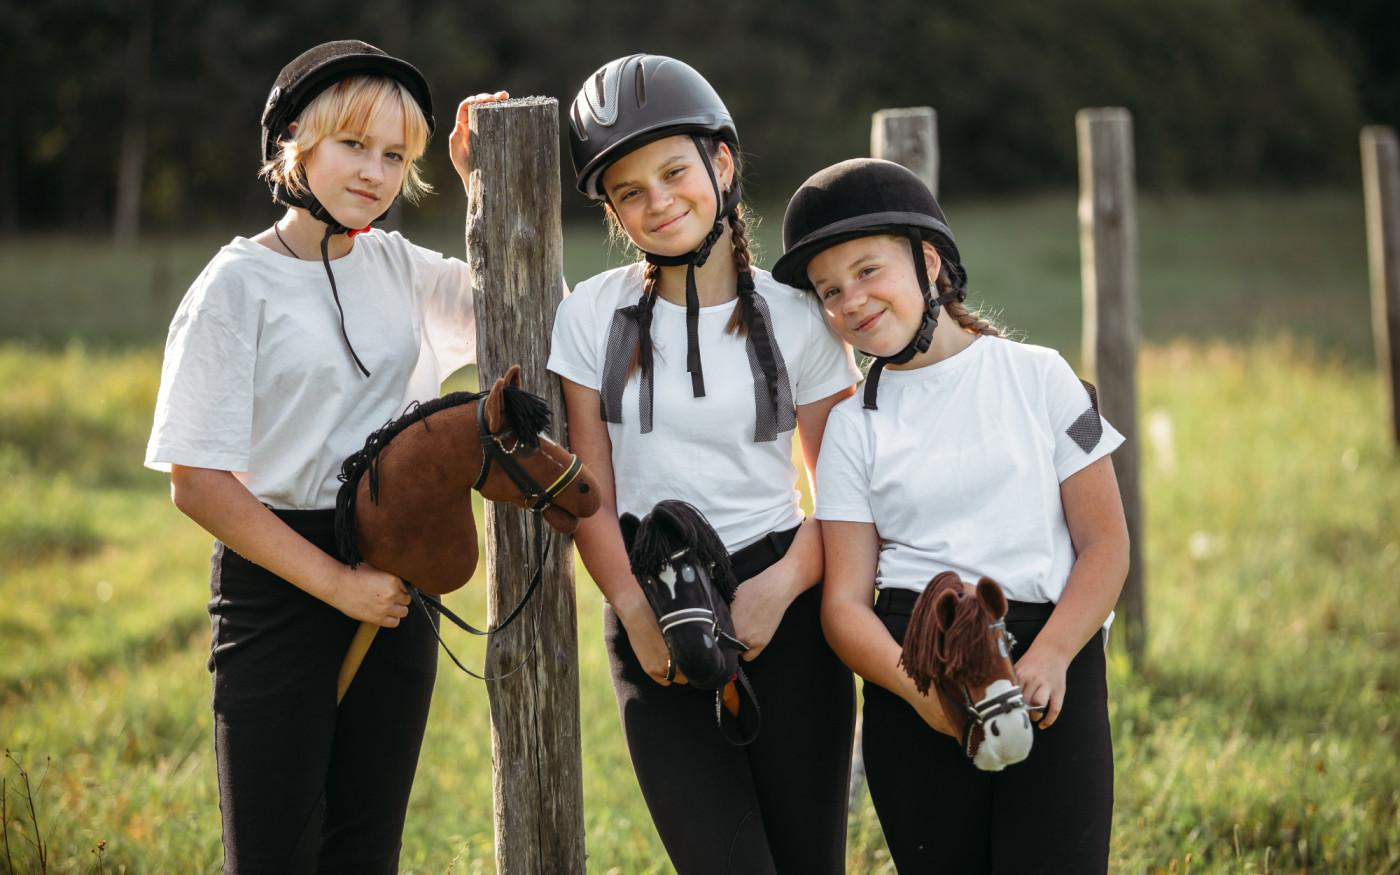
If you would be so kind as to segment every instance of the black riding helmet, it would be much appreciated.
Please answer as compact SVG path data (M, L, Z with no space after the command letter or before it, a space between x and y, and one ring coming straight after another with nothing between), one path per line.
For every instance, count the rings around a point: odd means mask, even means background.
M313 99L338 82L359 75L376 75L393 79L403 84L423 113L431 136L435 128L430 91L426 80L414 66L360 40L340 40L321 44L303 53L282 69L271 88L261 119L261 151L264 164L274 159L282 141L291 137L290 126ZM274 201L288 207L301 207L327 226L321 245L322 259L341 319L342 334L357 367L368 378L370 373L356 354L345 331L344 316L328 254L328 243L331 235L353 231L333 217L307 188L299 196L278 182L268 179ZM388 215L388 210L373 221L380 221Z
M731 116L714 88L691 66L672 58L658 55L636 54L613 60L596 71L585 82L570 108L570 149L579 191L595 199L606 200L600 181L608 166L632 151L669 136L690 134L713 185L717 207L713 228L695 251L675 257L644 253L648 262L662 266L687 265L686 292L687 326L687 371L691 374L694 397L705 396L697 333L699 306L694 271L705 263L715 242L723 235L725 221L737 208L741 199L737 172L726 198L721 194L714 171L701 140L702 135L714 136L727 144L738 162L738 136ZM650 346L643 343L643 370L650 371ZM776 374L776 368L765 363L765 373Z
M610 61L585 80L570 109L570 146L572 162L577 174L577 189L590 197L602 200L601 175L620 156L657 140L677 134L692 133L716 135L737 151L738 139L733 119L714 88L693 67L675 59L658 55L636 54Z
M430 90L423 75L410 64L360 40L340 40L322 44L303 53L282 69L271 88L261 119L261 150L263 163L274 160L282 141L291 137L289 127L314 98L339 81L358 75L378 75L391 78L403 84L423 112L431 135L435 128ZM338 229L334 234L348 231L329 215L309 191L299 197L279 184L268 181L275 201L286 206L307 208L317 218Z
M966 273L949 226L932 192L915 173L896 163L879 159L851 159L831 166L811 176L791 198L784 217L783 230L784 254L772 268L775 279L797 288L812 289L806 270L810 261L824 250L856 238L888 234L908 239L926 310L918 329L908 345L893 356L876 358L866 382L864 406L873 410L880 372L886 364L902 364L928 349L942 305L966 298ZM922 243L925 239L933 243L953 280L951 292L936 297L926 271Z

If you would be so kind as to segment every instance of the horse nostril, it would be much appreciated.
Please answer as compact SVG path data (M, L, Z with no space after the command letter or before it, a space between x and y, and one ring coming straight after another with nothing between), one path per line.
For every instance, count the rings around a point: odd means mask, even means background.
M1030 729L1030 721L1027 713L1022 712L1023 723L1026 729Z
M990 724L990 730L993 735L999 737L1000 733L999 726L995 721Z
M579 484L578 491L585 494L591 490L589 486L586 482Z

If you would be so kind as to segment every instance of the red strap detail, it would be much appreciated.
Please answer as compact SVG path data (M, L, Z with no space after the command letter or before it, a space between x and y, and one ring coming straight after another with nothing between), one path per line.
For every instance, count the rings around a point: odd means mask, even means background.
M352 239L355 235L367 232L371 230L371 226L368 225L363 228L350 230L347 236Z

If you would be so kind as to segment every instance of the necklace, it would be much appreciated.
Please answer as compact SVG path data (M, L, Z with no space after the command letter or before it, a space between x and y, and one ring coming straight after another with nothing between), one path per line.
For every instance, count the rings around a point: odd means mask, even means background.
M273 229L277 238L292 256L298 260L300 259L296 252L289 246L283 238L277 225L278 224L274 224Z

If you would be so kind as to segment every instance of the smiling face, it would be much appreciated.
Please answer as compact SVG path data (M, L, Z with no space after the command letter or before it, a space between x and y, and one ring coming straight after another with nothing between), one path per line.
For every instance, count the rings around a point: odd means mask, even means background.
M883 357L895 355L909 344L920 324L925 307L907 240L890 236L875 236L852 239L824 250L808 262L807 273L832 328L841 339L869 355ZM929 277L937 277L941 262L931 243L926 242L922 245Z
M321 140L304 160L307 184L315 196L337 221L349 228L364 228L386 211L400 191L410 160L405 136L404 115L401 107L389 104L368 123L365 131L343 129Z
M647 144L619 158L603 173L602 186L613 211L630 240L643 251L665 256L681 255L697 248L713 226L718 207L713 186L703 161L711 160L700 153L690 135L676 135ZM721 143L713 160L716 180L722 191L732 183L734 171L732 157L727 146Z

